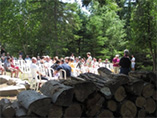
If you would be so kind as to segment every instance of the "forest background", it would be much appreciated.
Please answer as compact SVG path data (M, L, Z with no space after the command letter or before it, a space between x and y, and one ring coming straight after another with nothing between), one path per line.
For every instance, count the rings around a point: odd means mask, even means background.
M157 0L82 0L82 4L90 13L83 12L82 7L77 2L73 3L66 3L59 0L0 0L0 45L5 48L5 50L14 56L18 57L18 53L20 49L25 55L33 56L37 56L48 55L52 57L58 55L59 57L70 56L72 52L77 56L86 57L86 52L91 52L93 57L105 59L107 58L111 61L116 54L120 54L120 56L123 56L123 50L127 48L130 52L130 57L133 53L136 59L136 69L152 70L157 71Z

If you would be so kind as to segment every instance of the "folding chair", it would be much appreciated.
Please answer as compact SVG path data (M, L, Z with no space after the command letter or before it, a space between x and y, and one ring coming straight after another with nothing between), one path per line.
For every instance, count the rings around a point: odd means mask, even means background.
M66 80L67 78L66 78L66 71L64 69L60 69L59 72L60 73L59 79L63 79ZM65 73L63 74L63 73ZM64 75L64 76L63 76Z

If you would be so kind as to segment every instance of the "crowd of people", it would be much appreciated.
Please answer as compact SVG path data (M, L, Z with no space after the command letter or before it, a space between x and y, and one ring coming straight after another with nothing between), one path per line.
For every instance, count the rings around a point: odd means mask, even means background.
M55 77L59 76L59 72L61 69L65 70L67 78L71 76L71 75L76 76L80 74L80 73L91 72L97 74L98 74L97 69L100 67L105 67L111 70L116 74L120 73L124 74L128 74L129 70L130 72L130 66L134 72L135 68L135 58L132 54L132 59L129 58L129 52L128 50L124 50L124 56L121 58L120 59L118 53L113 59L111 64L108 60L107 58L104 62L100 57L98 60L94 57L93 58L90 52L87 53L87 58L75 57L74 54L71 54L71 56L63 58L60 58L57 56L53 58L47 55L48 56L44 56L40 57L40 56L30 58L27 54L24 60L21 53L20 52L18 59L14 59L16 58L11 56L10 55L8 52L6 56L4 52L1 56L0 64L0 68L1 74L4 74L5 71L10 72L11 72L11 77L17 77L19 76L19 72L23 73L24 70L25 72L24 68L21 68L20 63L22 63L24 62L27 67L29 67L34 78L40 75L43 80L47 80L50 73L48 74L44 73L47 71L41 71L41 69L42 67L42 70L46 70L50 68L52 69L51 74L53 77L57 76ZM65 76L64 74L63 72L63 76ZM17 62L18 60L18 64Z

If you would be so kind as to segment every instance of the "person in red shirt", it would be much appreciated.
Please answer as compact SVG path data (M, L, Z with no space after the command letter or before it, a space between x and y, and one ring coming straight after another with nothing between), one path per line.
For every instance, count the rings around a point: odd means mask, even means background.
M119 55L116 55L113 59L112 61L113 65L114 73L117 74L119 73L119 69L120 65L119 67L120 58L119 60Z

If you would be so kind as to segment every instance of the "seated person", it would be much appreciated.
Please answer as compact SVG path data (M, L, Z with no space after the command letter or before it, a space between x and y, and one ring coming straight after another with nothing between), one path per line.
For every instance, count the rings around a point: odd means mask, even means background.
M18 70L19 72L23 73L21 69L17 66L15 66L13 60L14 62L13 58L13 56L10 60L11 67Z
M5 60L4 67L6 71L11 72L11 77L13 77L13 73L15 73L15 77L18 78L19 70L18 70L15 68L11 67L11 58L9 57L8 57L6 62Z
M64 63L64 60L61 60L61 65L58 66L55 71L54 74L55 75L62 69L66 71L66 77L70 77L71 75L71 67L66 63ZM63 79L64 77L64 72L63 74Z
M2 76L4 72L4 68L1 64L0 67L1 74Z
M38 79L39 79L39 75L40 75L42 80L48 80L48 77L47 79L45 74L44 76L43 74L39 72L39 68L36 63L37 63L37 61L36 57L32 57L32 62L31 67L30 65L32 75L35 80L36 76L36 74Z

